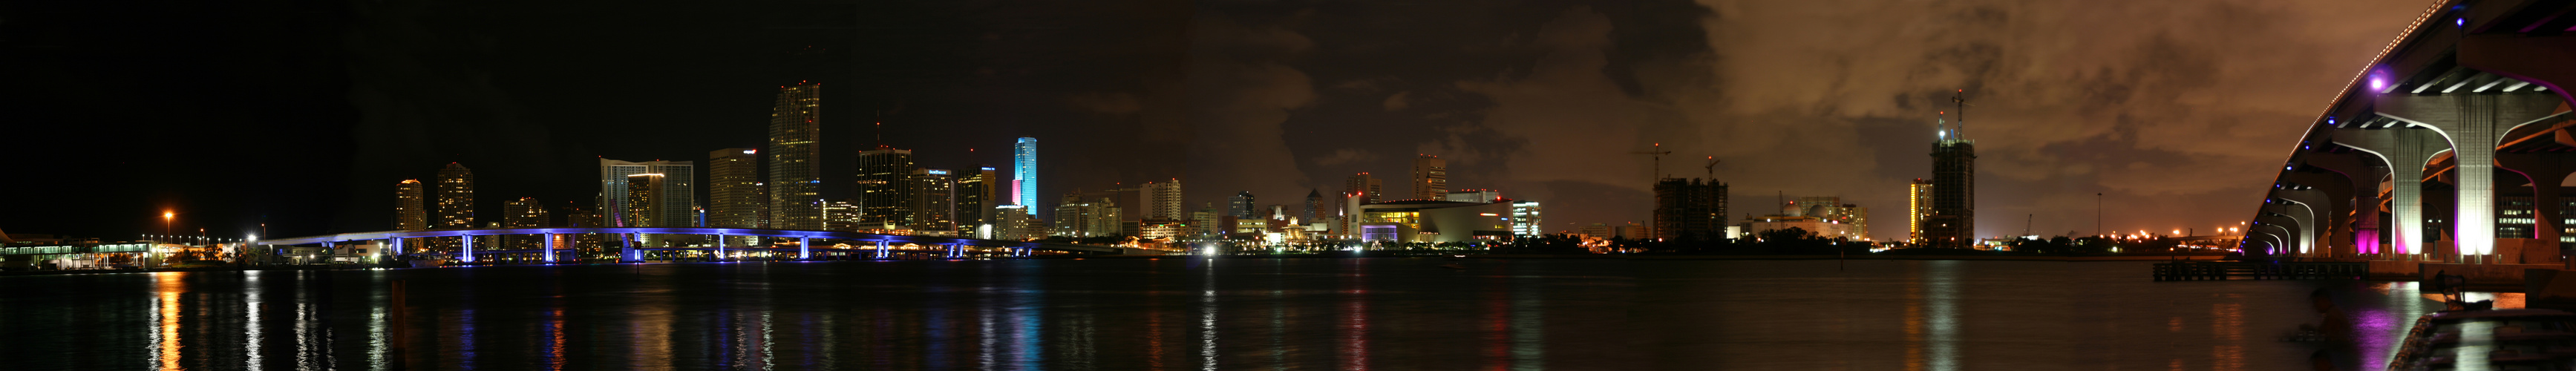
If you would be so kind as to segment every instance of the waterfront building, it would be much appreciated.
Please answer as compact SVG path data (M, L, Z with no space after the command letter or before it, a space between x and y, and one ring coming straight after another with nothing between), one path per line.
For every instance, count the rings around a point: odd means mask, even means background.
M633 162L599 158L598 162L602 179L600 198L597 203L611 212L609 223L616 226L635 227L693 227L695 219L696 193L691 179L695 179L695 161L663 161ZM636 174L661 174L652 202L659 204L637 208L631 196L632 187L627 182ZM651 210L657 214L649 215L652 224L643 224L636 221L636 215L628 214L628 210Z
M1515 236L1537 236L1543 234L1542 230L1541 205L1536 201L1510 201L1512 213L1512 231Z
M1010 190L1014 204L1025 206L1019 209L1034 216L1040 206L1037 202L1038 195L1037 168L1037 140L1032 137L1020 137L1014 144L1012 172L1013 176Z
M503 227L524 228L549 227L552 223L549 211L533 197L522 197L505 203ZM542 236L512 235L505 237L505 245L517 250L541 248L545 242Z
M1654 212L1654 229L1651 233L1661 240L1674 241L1703 241L1722 239L1727 205L1728 187L1725 183L1694 178L1665 178L1655 185L1656 205Z
M890 229L912 229L917 217L914 206L918 201L915 192L917 187L907 182L916 169L911 151L880 145L876 149L860 152L857 169L862 223L873 229L883 225Z
M757 150L748 148L727 148L710 152L708 167L709 190L707 203L709 214L706 226L715 227L750 228L758 226L761 212L769 202L762 193L758 170Z
M1838 196L1806 196L1784 206L1783 212L1775 215L1807 217L1832 223L1851 225L1855 233L1847 237L1857 240L1867 240L1867 208L1851 204L1842 203Z
M1212 202L1200 209L1191 213L1191 227L1189 233L1194 236L1200 236L1221 234L1225 231L1218 224L1220 214Z
M1031 216L1029 212L1022 210L1027 206L1019 205L996 205L992 225L992 235L986 238L998 240L1026 240L1045 237L1049 234L1045 225Z
M1977 242L1974 225L1975 191L1975 164L1974 141L1966 139L1963 133L1964 120L1963 115L1959 127L1951 127L1936 118L1936 141L1933 147L1933 205L1926 222L1930 226L1924 234L1929 246L1952 248L1968 248Z
M437 201L438 208L435 228L472 228L476 219L474 209L474 179L471 170L457 163L451 163L438 172Z
M1455 190L1445 195L1445 201L1462 202L1482 202L1487 203L1496 202L1503 199L1501 192L1498 190L1486 189L1469 189L1465 190Z
M912 229L916 235L953 236L957 231L955 197L955 182L951 171L944 169L916 169L908 176L905 183L909 186L910 205L906 208L914 214L905 229Z
M1114 201L1107 197L1086 199L1078 191L1067 194L1059 203L1055 210L1056 235L1074 237L1093 237L1114 235L1120 233L1124 228L1120 226L1120 209Z
M408 179L397 183L394 229L408 231L426 230L430 228L425 205L425 191L421 182L413 179Z
M615 218L627 227L660 227L669 226L664 222L666 214L662 197L666 196L667 178L666 174L645 173L627 175L624 183L627 188L623 202L618 204L620 213Z
M1419 200L1444 200L1448 190L1447 185L1448 173L1445 160L1431 155L1419 155L1413 160L1412 177L1413 195L1412 199Z
M767 180L772 229L815 230L821 227L821 144L819 104L821 85L801 82L795 85L780 87L769 126L767 149L769 158Z
M1933 199L1933 185L1932 181L1916 177L1908 186L1908 242L1914 244L1922 244L1927 242L1925 224L1932 211Z
M1186 219L1182 212L1182 193L1181 183L1176 177L1165 182L1147 182L1141 186L1143 215L1141 219L1148 222L1161 221L1180 221Z
M857 231L861 229L860 220L861 211L857 204L847 199L829 200L824 202L823 213L823 231Z
M1511 208L1509 202L1459 202L1424 200L1405 200L1390 202L1358 205L1358 235L1366 242L1418 242L1441 243L1507 239L1512 233Z
M1174 220L1153 220L1149 219L1138 223L1138 232L1134 235L1143 240L1160 240L1167 241L1181 238L1188 227L1185 222Z
M1257 212L1254 195L1248 191L1242 191L1228 199L1228 210L1226 215L1233 216L1239 219L1248 219L1255 218L1254 214Z
M1832 239L1839 238L1857 241L1867 239L1866 232L1856 225L1843 223L1823 217L1799 215L1786 215L1772 214L1745 219L1742 230L1759 237L1761 232L1797 228L1811 233L1820 238Z
M977 236L980 228L992 222L993 209L997 194L995 185L1001 182L995 177L998 175L995 168L987 166L977 166L977 171L962 175L956 181L955 211L959 236Z
M1612 227L1604 223L1593 223L1591 224L1579 227L1574 232L1574 234L1589 238L1597 238L1606 239L1614 237L1612 234Z

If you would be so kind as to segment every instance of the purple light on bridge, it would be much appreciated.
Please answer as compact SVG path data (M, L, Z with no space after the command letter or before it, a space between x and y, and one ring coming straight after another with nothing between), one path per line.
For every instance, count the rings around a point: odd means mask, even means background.
M2371 90L2374 92L2384 91L2386 84L2385 79L2375 75L2371 78Z

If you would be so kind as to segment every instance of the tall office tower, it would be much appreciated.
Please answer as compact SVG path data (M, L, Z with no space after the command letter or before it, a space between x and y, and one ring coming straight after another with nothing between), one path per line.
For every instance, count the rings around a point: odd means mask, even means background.
M533 197L522 197L505 203L503 227L524 228L546 227L551 225L551 217L548 210ZM505 235L504 245L516 250L525 250L536 249L544 246L543 235Z
M793 86L782 86L779 90L770 123L767 150L769 158L767 179L769 199L768 212L772 214L772 229L815 230L821 228L821 207L820 132L819 115L820 85L801 82Z
M956 217L959 235L980 238L985 238L976 233L981 226L991 223L997 194L994 185L998 184L996 168L986 166L977 166L978 171L959 177L956 182Z
M1926 234L1925 223L1932 210L1933 183L1929 180L1916 178L1908 186L1908 243L1921 244L1926 242Z
M1345 194L1359 193L1364 204L1382 202L1382 181L1373 177L1370 173L1362 172L1351 176L1346 182ZM1353 211L1345 210L1346 214Z
M1228 210L1226 215L1233 216L1239 219L1251 219L1256 218L1255 213L1258 212L1254 203L1255 199L1253 194L1248 191L1242 191L1228 199Z
M624 183L627 189L625 202L620 203L618 219L624 221L626 227L660 227L667 226L662 220L666 213L663 207L666 203L662 200L668 179L665 174L644 173L628 175Z
M875 149L859 152L857 172L860 194L860 206L864 209L860 220L870 228L919 229L913 227L915 214L912 208L915 187L904 182L916 169L911 150L896 149L889 146L879 145Z
M398 183L394 225L396 230L412 231L429 229L429 225L424 201L425 195L422 182L407 179Z
M709 191L707 227L751 228L759 226L759 214L769 201L762 196L760 190L762 184L759 180L757 150L748 148L730 148L711 151L708 166Z
M823 209L823 225L822 230L829 231L840 231L847 232L860 230L859 220L861 212L857 204L847 199L825 201Z
M1511 224L1514 236L1535 236L1543 234L1542 229L1541 207L1539 202L1533 201L1514 201L1511 206L1512 214Z
M576 251L575 259L588 259L605 254L601 249L607 246L607 235L595 233L584 233L569 236L571 241L568 246ZM606 217L597 208L569 207L563 209L567 226L575 228L595 228L606 227Z
M1725 238L1725 217L1727 210L1727 184L1711 180L1673 178L1665 178L1653 187L1657 198L1654 213L1655 225L1653 233L1657 238L1668 241L1705 241Z
M1182 212L1182 193L1181 183L1176 177L1166 182L1147 182L1142 187L1143 199L1143 220L1154 221L1175 221L1184 220L1185 216Z
M1207 203L1205 207L1191 213L1191 222L1190 226L1196 235L1222 234L1218 221L1219 212L1213 203Z
M1974 228L1975 184L1974 141L1965 139L1961 128L1951 127L1936 119L1937 140L1933 147L1933 170L1932 207L1925 223L1929 225L1924 235L1930 247L1967 248L1978 242ZM1960 127L1964 126L1963 113Z
M1310 188L1310 193L1306 198L1305 205L1302 216L1300 220L1307 223L1312 223L1321 220L1320 218L1330 214L1325 208L1327 203L1317 190Z
M438 172L437 201L438 206L435 226L441 228L472 228L476 217L474 211L474 181L472 171L457 163L451 163Z
M1011 188L1009 191L1015 204L1023 206L1022 210L1033 216L1038 212L1037 152L1037 140L1032 137L1021 137L1014 145Z
M955 183L951 171L944 169L925 169L913 170L907 177L904 184L910 188L908 192L910 196L908 208L913 214L909 227L919 233L930 235L937 235L956 232Z
M1448 173L1445 160L1432 155L1418 155L1413 162L1412 177L1413 189L1412 199L1421 200L1444 200L1448 190L1447 183Z
M666 161L632 162L600 158L599 162L602 185L598 205L609 211L610 225L624 227L693 227L696 219L694 209L698 205L692 179L695 179L695 163L691 161ZM661 204L649 206L658 214L651 215L654 224L638 224L624 210L632 209L630 197L629 176L636 174L662 174L661 184L655 188L658 192L652 200Z
M1086 202L1079 191L1065 195L1055 210L1056 235L1075 237L1095 237L1116 235L1121 232L1120 222L1120 210L1115 202L1108 198L1094 198Z

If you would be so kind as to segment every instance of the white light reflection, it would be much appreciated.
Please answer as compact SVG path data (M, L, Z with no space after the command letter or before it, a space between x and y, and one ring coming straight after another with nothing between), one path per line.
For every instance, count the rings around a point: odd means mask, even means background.
M1957 328L1959 324L1957 309L1957 291L1958 261L1939 260L1925 262L1923 306L1923 335L1926 351L1924 355L1925 369L1940 371L1958 370Z
M1202 369L1212 371L1218 369L1218 361L1216 352L1217 340L1215 325L1217 313L1214 268L1215 260L1208 260L1202 266L1205 274L1200 302L1200 321Z
M254 371L261 370L263 362L261 308L264 302L260 300L263 293L261 286L261 271L246 271L243 284L245 307L245 369Z

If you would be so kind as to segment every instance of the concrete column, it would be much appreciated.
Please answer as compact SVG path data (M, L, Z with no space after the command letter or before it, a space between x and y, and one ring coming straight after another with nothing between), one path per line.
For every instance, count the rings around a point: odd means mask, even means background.
M637 250L637 244L640 240L641 233L629 233L622 239L624 248L621 254L625 261L642 262L641 252Z
M2447 140L2437 131L2410 127L2389 129L2333 129L2334 140L2337 144L2372 154L2387 165L2392 182L2390 197L2390 246L2382 250L2397 253L2421 253L2424 238L2421 193L2424 167L2436 154L2448 150Z
M2338 204L2348 215L2342 224L2335 224L2334 228L2348 231L2332 241L2339 243L2358 254L2371 254L2382 253L2379 240L2382 232L2379 227L2381 198L2378 191L2380 182L2388 178L2389 171L2383 162L2366 153L2339 154L2323 152L2311 152L2304 155L2306 165L2322 168L2341 175L2347 183L2343 196L2328 191L2333 200L2347 200ZM2311 185L2325 190L2325 185Z
M558 261L555 244L559 235L552 233L544 233L540 246L545 261L551 263Z
M401 238L392 238L389 245L392 253L387 255L396 255L407 252L404 242L405 239Z
M474 253L473 235L461 235L460 238L462 255L464 262L475 262L477 259Z
M2494 186L2495 148L2511 129L2558 116L2553 112L2563 101L2555 95L2530 93L2516 94L2476 94L2463 92L2458 94L2421 95L2401 94L2380 94L2374 101L2375 114L2408 123L2428 127L2441 132L2454 147L2458 174L2457 216L2453 221L2458 248L2462 254L2483 255L2492 253L2495 240L2494 211Z
M2535 193L2535 233L2533 237L2552 245L2557 245L2566 225L2561 221L2566 217L2561 211L2559 195L2562 190L2561 183L2572 173L2576 173L2576 154L2558 153L2499 153L2497 157L2499 165L2522 174L2531 180ZM2560 145L2576 146L2576 140L2567 131L2553 131Z
M2278 250L2274 251L2274 254L2286 254L2292 246L2294 232L2277 222L2278 218L2273 218L2277 221L2257 226L2257 228L2270 228L2278 231L2277 232L2269 230L2263 232L2279 242L2277 246Z
M877 246L876 257L879 259L885 259L890 257L890 242L886 240L877 241Z
M2312 251L2314 237L2313 228L2315 224L2310 216L2312 209L2291 201L2274 199L2269 205L2268 211L2273 213L2273 220L2268 224L2284 228L2287 253L2306 254Z
M716 239L715 248L715 257L714 259L719 261L723 260L726 244L726 240L730 237L722 234L718 234Z
M805 260L810 258L810 238L798 238L798 249L799 253L798 258L800 260Z
M2291 217L2299 223L2300 231L2299 240L2296 244L2302 253L2317 254L2321 247L2318 242L2325 238L2333 209L2326 206L2326 197L2322 192L2312 189L2287 189L2296 185L2289 185L2272 192L2274 198L2280 201L2280 212Z
M2320 253L2330 256L2346 256L2358 253L2354 235L2354 220L2358 214L2353 193L2354 188L2348 179L2340 174L2316 166L2287 173L2283 178L2317 197L2312 199L2292 198L2319 208L2319 238L2316 243ZM2317 154L2303 152L2303 157Z

